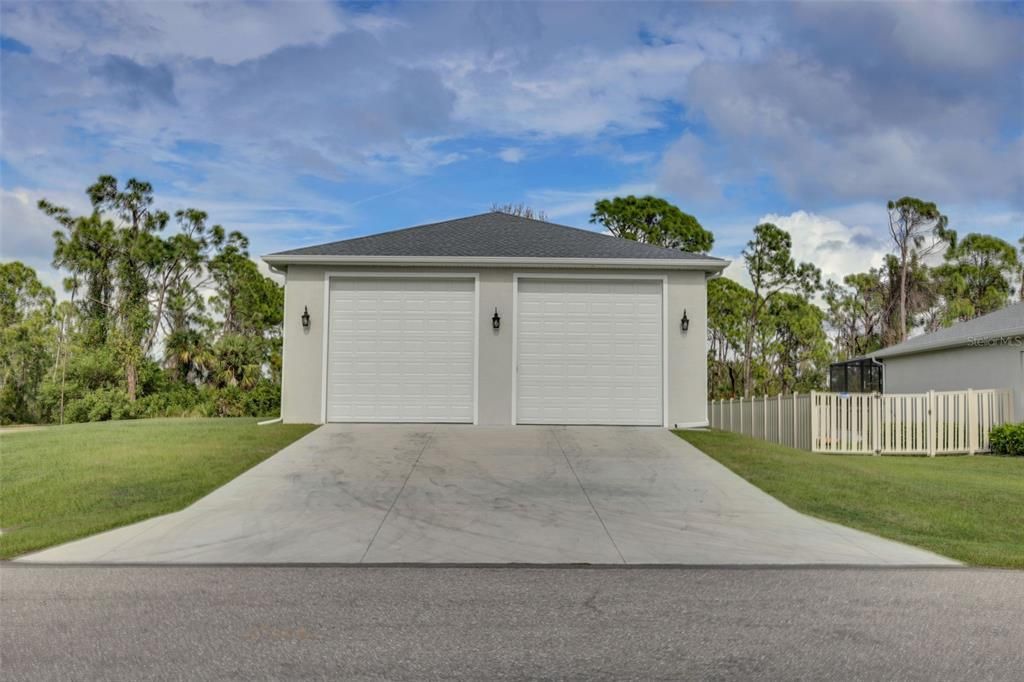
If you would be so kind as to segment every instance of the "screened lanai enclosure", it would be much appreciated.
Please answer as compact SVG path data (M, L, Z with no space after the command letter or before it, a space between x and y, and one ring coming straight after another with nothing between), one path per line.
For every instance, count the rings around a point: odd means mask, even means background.
M883 365L870 358L860 358L831 364L829 372L829 390L834 393L881 393L883 389Z

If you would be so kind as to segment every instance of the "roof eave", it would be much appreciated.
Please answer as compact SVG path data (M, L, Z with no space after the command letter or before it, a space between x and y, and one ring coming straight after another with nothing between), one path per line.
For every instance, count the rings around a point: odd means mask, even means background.
M501 267L554 267L577 268L640 269L661 269L694 270L706 272L722 272L731 261L715 258L661 259L637 258L630 259L616 258L534 258L512 257L450 257L428 256L360 256L269 254L262 257L266 264L277 267L295 265L388 265L400 267L420 266Z
M901 349L897 346L879 350L866 356L883 360L892 357L898 357L948 349L980 345L990 341L1007 338L1024 338L1024 327L1014 329L1000 330L966 338L959 338L935 343L918 345L905 349Z

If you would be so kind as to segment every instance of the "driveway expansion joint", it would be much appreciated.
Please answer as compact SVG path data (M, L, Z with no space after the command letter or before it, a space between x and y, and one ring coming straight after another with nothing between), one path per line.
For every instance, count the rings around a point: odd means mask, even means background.
M364 561L384 525L405 489L416 467L433 438L435 427L431 428L427 435L423 445L418 453L416 458L405 477L400 488L365 549L359 563Z
M614 539L608 529L603 519L589 496L558 437L557 431L558 427L552 427L552 435L562 454L580 489L601 525L605 533L623 564L628 564Z

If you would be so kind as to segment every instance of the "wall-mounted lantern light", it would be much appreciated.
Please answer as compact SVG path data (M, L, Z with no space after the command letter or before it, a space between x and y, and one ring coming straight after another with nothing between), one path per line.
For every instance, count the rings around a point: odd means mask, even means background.
M308 306L304 306L304 311L301 317L301 321L303 329L309 329L310 325L310 315L308 311Z
M681 320L681 331L685 333L688 331L690 321L688 317L685 308Z
M501 319L498 312L497 308L495 308L495 311L491 321L492 321L492 329L496 330L500 329L500 325Z

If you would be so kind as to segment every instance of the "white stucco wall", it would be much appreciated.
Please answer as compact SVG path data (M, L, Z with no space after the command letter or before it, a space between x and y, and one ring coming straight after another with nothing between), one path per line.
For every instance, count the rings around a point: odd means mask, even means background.
M1024 347L1019 342L972 347L960 347L902 356L884 358L884 392L889 393L914 393L947 390L1007 388L1013 388L1016 419L1024 419Z
M675 271L668 274L667 334L668 340L668 422L670 426L707 426L707 298L705 273L694 271ZM684 308L690 321L689 330L684 334L679 328Z
M321 423L323 411L323 348L325 316L325 272L343 269L318 266L289 266L286 276L282 400L282 418L289 423ZM513 397L513 337L515 333L513 309L513 274L539 272L556 274L567 273L590 277L613 274L619 278L630 271L568 270L509 268L400 268L401 273L425 272L478 273L480 290L479 339L478 420L480 424L502 425L511 424ZM675 271L661 272L645 270L636 274L644 276L667 275L668 425L706 425L706 391L707 379L705 345L707 326L705 273L697 271ZM398 271L393 267L345 267L344 272L372 271ZM496 306L502 318L501 330L493 331L490 321ZM304 307L308 307L311 318L310 330L303 330L300 320ZM682 333L678 323L685 309L690 320L689 332Z
M322 341L326 319L324 315L324 272L322 268L292 266L288 268L285 286L285 305L282 362L282 396L281 417L287 423L320 423L322 419L322 396L323 348ZM301 318L304 308L308 308L311 319L310 329L304 330L301 324Z

